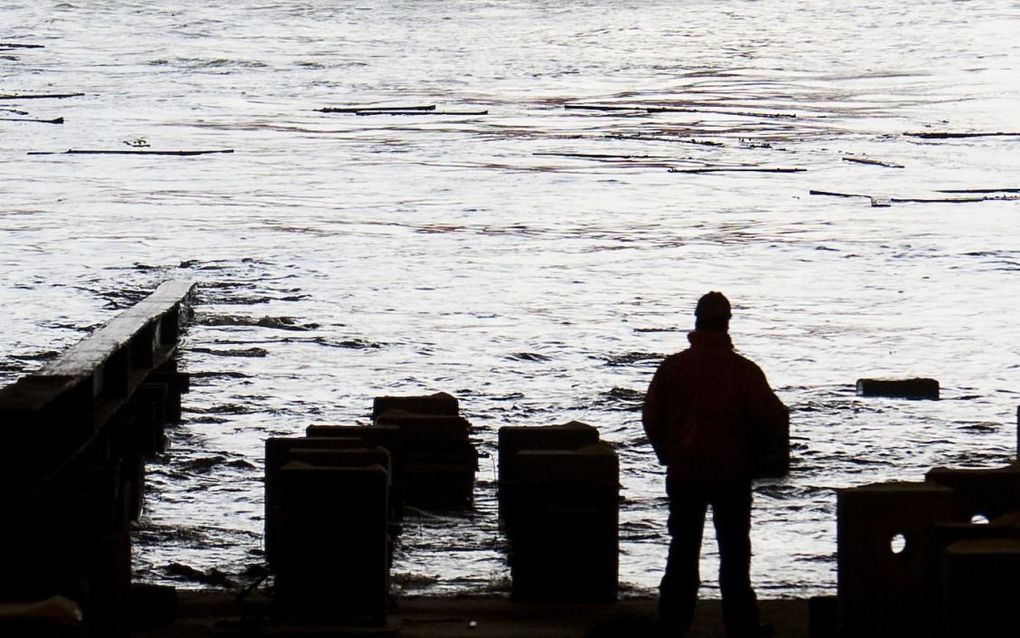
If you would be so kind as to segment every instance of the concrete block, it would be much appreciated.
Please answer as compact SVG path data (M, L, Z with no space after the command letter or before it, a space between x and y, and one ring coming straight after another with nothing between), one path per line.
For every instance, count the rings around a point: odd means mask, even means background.
M930 628L936 613L934 607L937 595L937 565L936 524L949 521L952 515L953 491L946 487L926 482L891 482L838 490L837 495L837 587L840 606L840 622L850 635L901 635L916 628Z
M1020 616L1015 612L1020 588L1017 576L1020 572L1020 538L959 541L948 546L943 553L942 568L942 635L946 638L970 638L974 636L1020 636Z
M373 402L372 419L374 420L380 415L387 411L395 409L413 413L439 415L447 415L454 416L459 414L459 402L456 397L444 392L428 395L394 396L383 396L375 397Z
M279 485L280 519L278 554L275 564L274 615L278 620L298 624L324 625L335 624L376 624L385 622L385 609L389 586L389 545L387 517L387 472L379 466L349 468L317 467L291 460L280 469Z
M981 516L989 521L1015 511L1020 511L1020 464L1013 464L1002 467L985 469L959 469L939 467L930 469L925 476L925 481L949 487L956 493L953 518L957 522L969 522L976 516Z
M297 461L319 467L364 467L376 465L385 469L389 481L390 471L390 454L386 449L378 446L370 448L366 447L345 449L326 449L304 448L300 446L290 450L287 456L287 461Z
M546 426L505 426L498 430L498 468L499 480L515 480L515 453L526 449L535 450L567 450L580 448L599 442L599 431L591 425L575 421L563 424Z
M616 599L618 588L619 542L616 509L567 507L531 508L519 527L520 533L512 540L508 557L511 573L511 595L515 600L541 602L610 602Z
M371 447L378 446L386 449L390 455L390 514L392 521L400 521L403 516L404 467L405 463L404 447L400 430L394 426L371 425L367 426L325 425L311 425L306 428L306 438L352 438L362 441L364 445Z
M410 464L405 467L403 496L405 505L428 509L462 509L468 507L473 503L474 493L476 461L456 463L436 463Z
M379 416L375 421L376 426L390 426L399 429L401 441L407 450L441 450L452 443L468 441L471 428L470 422L463 417L452 415L425 415L393 410L390 410Z
M278 553L279 526L282 514L278 497L278 486L281 468L290 460L291 451L301 450L306 454L311 454L315 451L355 452L365 449L365 442L357 438L303 437L273 437L266 440L264 498L265 551L268 563L275 564Z
M939 399L939 382L935 379L925 378L891 379L864 378L856 380L857 395L868 397L881 397L919 399Z
M601 442L571 450L522 450L516 453L516 480L520 482L539 482L543 483L556 482L617 483L619 470L618 457L611 445L605 442Z

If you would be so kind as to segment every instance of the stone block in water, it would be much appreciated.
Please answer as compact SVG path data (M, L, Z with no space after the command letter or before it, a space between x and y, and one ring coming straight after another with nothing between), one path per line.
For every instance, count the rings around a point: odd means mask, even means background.
M618 518L615 508L566 506L531 508L524 514L511 543L508 557L511 573L511 595L514 600L542 602L610 602L616 599L618 588Z
M455 416L459 414L459 402L457 398L445 392L441 392L428 395L396 396L383 396L375 397L373 402L372 419L374 420L382 414L390 410L399 410L412 413Z
M947 638L969 638L973 636L1020 636L1020 615L1016 613L1017 595L1017 576L1020 572L1020 538L957 541L948 546L943 552L941 577L943 594L941 602L943 635Z
M984 469L976 468L952 468L938 467L930 469L925 476L925 481L952 488L956 496L954 503L954 520L966 523L978 516L989 521L1015 511L1020 511L1020 464L1013 464L1002 467Z
M277 489L280 513L279 535L275 565L274 614L279 621L297 624L323 625L336 624L379 624L385 622L385 610L389 585L389 545L387 510L387 472L381 467L319 467L291 460L280 469Z
M375 421L375 425L393 427L399 430L401 440L407 450L412 451L424 449L441 449L452 442L468 442L471 427L470 422L461 416L453 415L426 415L397 410L390 410L379 416Z
M894 636L910 635L912 631L930 626L937 615L938 552L935 529L936 524L950 521L953 513L953 491L947 487L927 482L893 482L873 484L839 490L837 494L837 586L840 609L840 623L851 635Z
M460 415L415 413L399 409L389 409L375 419L376 427L393 427L399 432L402 494L404 504L425 508L462 509L473 501L475 474L478 464L478 453L469 439L471 423Z
M505 426L498 430L498 472L500 481L515 479L515 453L524 450L568 450L580 448L599 442L600 438L598 430L591 425L575 421L563 424L546 426Z
M279 486L282 468L290 461L293 453L304 454L307 458L317 453L322 453L319 462L327 466L343 466L343 458L350 458L350 465L359 466L370 465L388 454L366 448L364 441L355 438L303 437L273 437L266 440L264 503L265 549L268 562L275 564L278 554L281 522L283 514L282 503L279 499ZM380 465L389 481L389 475L385 465Z
M856 385L857 394L866 397L880 397L918 399L939 399L939 383L936 379L926 378L892 379L863 378L857 380Z

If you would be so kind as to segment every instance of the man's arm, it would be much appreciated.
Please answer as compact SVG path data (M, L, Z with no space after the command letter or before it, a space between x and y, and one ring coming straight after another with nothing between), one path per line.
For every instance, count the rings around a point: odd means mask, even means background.
M666 422L667 413L665 391L667 385L665 379L664 364L657 369L647 390L642 410L642 425L660 464L666 465L665 448L665 440L667 435Z

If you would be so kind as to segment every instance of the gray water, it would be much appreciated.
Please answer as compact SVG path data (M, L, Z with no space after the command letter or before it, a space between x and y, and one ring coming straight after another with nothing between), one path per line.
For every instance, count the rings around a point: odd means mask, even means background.
M0 41L45 46L0 51L0 93L79 93L80 98L0 101L3 119L65 117L64 125L0 121L0 383L31 371L170 277L199 281L195 320L185 336L181 367L194 376L183 423L170 431L171 449L149 466L148 500L134 537L136 579L193 586L181 566L249 583L248 567L262 563L262 443L267 436L299 435L312 423L366 423L374 395L449 391L459 398L483 455L472 512L410 512L392 569L397 590L421 593L505 591L509 574L495 517L495 441L498 427L586 421L617 447L621 461L621 579L628 593L650 593L660 577L666 549L663 479L639 426L640 400L660 356L685 347L695 299L707 289L723 290L736 305L732 331L738 350L760 363L792 414L793 470L788 479L758 484L754 512L754 581L764 598L834 593L836 489L884 480L920 480L932 466L993 467L1016 459L1020 252L1015 231L1020 205L1006 192L948 194L942 190L1018 188L1018 136L925 139L920 132L1020 132L1020 3L1005 0L868 2L479 0L262 2L255 0L0 2ZM853 382L867 376L929 376L941 380L942 401L857 398ZM484 114L359 115L322 113L322 107L436 105L436 111ZM234 150L195 157L50 154L72 149L127 150L135 146L156 150ZM709 526L704 551L705 594L715 596L715 547ZM571 109L580 104L676 107L667 112ZM809 194L813 189L872 196L847 198ZM911 202L962 197L987 201Z

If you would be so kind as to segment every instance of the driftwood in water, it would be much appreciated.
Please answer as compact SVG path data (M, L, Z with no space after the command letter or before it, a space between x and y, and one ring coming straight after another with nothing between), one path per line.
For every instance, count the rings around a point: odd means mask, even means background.
M66 151L51 152L45 151L36 151L28 152L28 155L50 155L73 154L85 154L96 155L100 154L111 155L138 155L161 156L193 156L211 154L216 154L233 153L234 149L198 150L175 150L167 151L153 150L85 149L70 149Z
M829 191L815 190L810 190L809 195L817 195L850 198L858 197L871 198L871 196L864 194L846 193Z
M1001 196L938 198L903 198L899 197L881 198L864 194L845 193L819 190L810 190L808 194L815 195L842 197L857 197L868 198L871 202L873 207L884 207L894 203L970 203L988 201L1015 201L1020 200L1020 196L1005 195Z
M982 137L1009 136L1020 136L1020 132L922 132L920 133L905 133L909 136L925 139L952 139Z
M7 42L0 42L0 50L5 49L31 49L44 48L44 45L32 44L27 44Z
M1020 193L1020 188L985 188L983 189L947 189L935 191L940 193L959 194L974 194L981 193L985 194L998 193Z
M807 169L801 168L763 167L706 167L702 168L694 168L688 169L674 168L670 168L668 172L675 173L704 173L727 172L754 172L777 173L792 173L803 172Z
M325 113L357 113L366 111L377 112L410 111L420 112L421 111L435 111L436 105L418 105L416 106L394 106L390 107L382 106L359 106L337 107L327 107L316 110Z
M647 155L625 155L607 154L585 153L540 152L536 152L532 155L539 156L548 156L581 159L604 160L622 160L645 159L665 160L670 158Z
M690 144L703 146L716 147L724 147L727 145L722 142L706 140L700 140L693 138L686 138L672 137L660 135L640 135L610 134L605 137L611 139L645 141L659 141Z
M0 121L19 122L33 122L37 123L60 124L64 123L64 117L58 117L51 119L43 119L21 118L0 118Z
M468 115L488 115L488 110L452 110L440 111L436 110L436 105L418 105L414 106L361 106L339 107L328 107L317 109L318 112L348 114L363 116L380 115L400 116L419 115L434 115L445 116Z
M781 113L749 112L683 107L637 105L608 105L568 104L563 107L569 110L588 110L618 112L623 111L638 111L651 114L672 112L687 113L706 113L745 117L768 118L796 118L797 114Z
M865 158L849 156L843 156L843 161L891 168L904 168L904 165L891 162L887 162Z
M15 100L38 99L61 99L84 96L84 93L54 93L52 94L6 94L0 95L0 100Z
M425 115L448 116L472 116L487 115L489 111L485 110L467 111L469 110L457 111L459 110L443 111L401 110L365 110L355 112L355 115L362 116L382 115L399 116L416 116Z

